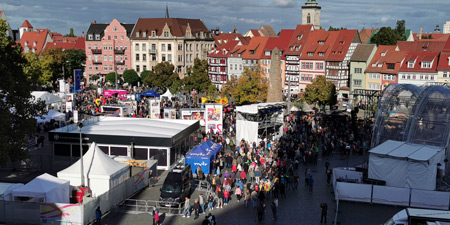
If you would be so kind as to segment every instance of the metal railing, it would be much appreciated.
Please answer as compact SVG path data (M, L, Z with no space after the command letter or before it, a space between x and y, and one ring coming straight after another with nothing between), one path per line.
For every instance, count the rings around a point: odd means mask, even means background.
M147 213L151 214L153 209L153 206L156 206L161 214L163 213L167 216L181 215L184 209L183 207L184 203L184 202L177 203L177 202L160 201L148 200L130 199L126 199L122 205L120 210L123 212L134 214Z

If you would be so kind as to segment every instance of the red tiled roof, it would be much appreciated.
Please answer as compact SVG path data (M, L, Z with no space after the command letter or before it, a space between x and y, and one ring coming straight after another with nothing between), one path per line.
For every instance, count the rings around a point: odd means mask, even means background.
M241 34L237 33L221 33L218 35L214 35L215 43L216 46L219 47L225 44L229 41L238 39L241 40L241 37L244 41L247 39L243 39L243 37Z
M297 25L297 26L287 47L284 53L284 55L301 55L302 52L310 34L311 33L312 25ZM298 51L297 50L297 46L298 48L299 46Z
M439 40L425 39L421 39L423 40L413 41L414 42L408 41L401 41L397 42L397 49L401 51L414 52L441 52L446 44L447 41Z
M269 37L253 37L248 45L247 49L248 50L243 53L242 58L249 59L260 59L261 53L264 52L264 48L266 44L269 39Z
M362 43L365 44L369 42L370 38L371 37L374 30L374 28L370 29L365 29L363 27L359 33L360 37Z
M293 35L295 30L285 29L283 30L281 30L280 35L277 37L270 37L265 47L264 46L264 51L262 52L261 58L271 59L271 56L265 56L265 51L271 51L276 48L283 52L287 49L290 41Z
M240 41L230 41L220 47L213 48L209 54L208 53L208 57L230 57L231 53L231 52L236 46L239 42Z
M450 38L448 39L447 40L443 48L442 52L449 53L450 53Z
M450 65L449 61L450 57L450 53L442 53L440 56L439 62L437 68L437 70L441 70L450 71Z
M382 69L382 67L378 67L379 64L383 65L385 63L387 56L387 54L390 54L390 52L394 52L396 47L395 46L379 45L377 50L368 66L365 71L367 74L367 72L380 73ZM372 65L376 64L375 65L375 66Z
M33 27L28 20L25 20L21 26L21 28L33 28Z
M423 40L447 40L449 36L448 34L436 33L426 33L422 34L422 37L426 37L428 38L431 34L431 39L419 39L419 35L418 33L414 33L413 35L414 41Z
M250 33L252 33L254 37L258 37L261 36L259 32L257 31L259 30L252 30L254 29L250 30L249 29Z
M327 61L342 61L344 60L348 50L354 38L357 33L357 30L340 30L335 42L332 46L331 51L327 58Z
M326 60L331 51L332 44L334 44L339 32L337 31L314 30L310 33L300 58L302 60ZM323 42L323 44L319 44L319 42ZM312 53L312 55L308 55L308 53ZM323 55L319 55L319 53L323 53Z
M384 62L381 71L381 73L392 74L398 74L399 71L401 66L401 63L404 62L405 57L407 54L407 52L403 51L389 51L385 54L387 55L384 58ZM388 69L388 64L394 64L394 69Z
M402 65L400 69L401 72L436 72L438 61L439 52L408 52L406 58L412 58L410 57L416 58L414 66L414 68L408 68L408 61L405 61ZM421 65L422 62L433 62L431 66L431 68L422 68Z
M136 32L146 32L147 36L151 36L151 31L156 31L156 36L161 36L164 26L165 28L166 23L170 29L170 31L172 36L181 37L185 36L187 27L189 26L193 35L199 32L210 33L210 32L203 22L199 19L194 19L172 18L139 18L135 26L131 35L132 38L136 38Z
M19 42L23 48L25 54L25 48L28 47L29 51L32 51L32 49L35 49L35 53L39 55L43 49L46 43L48 32L24 32ZM27 45L24 44L26 43Z
M63 42L56 42L48 43L46 46L46 48L60 48L64 50L69 49L85 50L85 42L84 37L71 37L71 39L75 38L76 40L77 41Z

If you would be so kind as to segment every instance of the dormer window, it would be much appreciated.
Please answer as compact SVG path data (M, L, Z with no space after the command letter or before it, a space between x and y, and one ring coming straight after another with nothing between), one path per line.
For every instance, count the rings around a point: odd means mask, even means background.
M432 66L431 62L427 62L423 61L425 62L421 62L421 68L427 69L431 68L431 64Z
M296 51L299 51L301 46L297 46L296 49Z
M324 45L325 42L323 41L319 41L318 44L320 45Z
M371 65L373 66L371 67L376 67L378 65L375 63Z
M37 44L37 42L35 40L33 43L34 48Z
M139 38L140 36L140 32L136 32L136 38Z
M396 69L395 68L395 64L393 63L387 63L387 69L392 70Z
M414 61L408 61L407 68L414 68Z
M265 56L270 56L271 55L270 51L265 51Z
M378 67L381 68L383 64L378 64Z
M319 52L318 55L320 56L324 56L324 52Z
M290 49L292 52L294 50L294 46L291 46ZM450 65L450 60L449 63Z
M383 58L386 54L386 52L382 52L381 55Z
M252 55L256 54L255 53L255 50L251 50L248 52Z
M100 40L100 34L96 34L95 37L96 40Z
M297 36L298 40L301 40L303 36L302 33L301 35Z
M93 40L93 35L91 34L88 35L88 40Z
M147 32L143 31L145 32L142 32L142 36L145 38L147 36Z
M165 31L164 33L164 37L169 37L169 32Z
M308 52L307 55L309 56L313 56L315 54L312 52Z
M344 41L342 41L338 42L342 45L344 44Z

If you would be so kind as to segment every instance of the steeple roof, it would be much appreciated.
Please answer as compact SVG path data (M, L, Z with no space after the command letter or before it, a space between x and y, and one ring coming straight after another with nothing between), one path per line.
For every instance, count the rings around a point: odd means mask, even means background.
M169 15L168 5L166 2L166 9L165 18L170 18Z
M33 27L28 20L25 20L21 26L21 28L33 28Z

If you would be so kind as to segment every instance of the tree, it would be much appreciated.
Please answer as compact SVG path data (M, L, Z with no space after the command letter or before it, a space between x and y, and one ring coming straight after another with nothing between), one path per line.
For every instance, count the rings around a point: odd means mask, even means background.
M75 37L74 31L73 28L70 28L70 30L69 34L63 35L66 37Z
M24 67L28 63L23 54L21 46L16 44L11 38L7 36L8 28L5 20L0 20L0 60L1 76L2 82L0 82L0 146L0 164L4 166L10 162L16 162L28 158L28 151L26 150L27 142L27 138L31 136L36 130L36 121L34 117L43 114L45 106L43 102L30 101L32 88L27 76L24 71Z
M400 37L399 40L402 41L406 41L407 38L406 35L405 20L397 20L397 25L395 30L399 36Z
M188 76L183 79L184 85L185 85L185 89L189 91L194 89L198 91L199 93L208 91L213 85L208 75L208 65L207 60L201 60L197 58L196 57L194 61L194 65L191 69L190 67L187 72Z
M151 71L146 70L142 72L141 71L140 78L143 82L147 76L150 75Z
M44 71L43 72L45 77L50 77L50 80L46 80L46 83L52 82L53 83L59 78L67 78L72 76L69 76L69 71L65 71L68 69L62 69L65 64L66 56L62 49L60 48L51 48L49 49L45 49L42 53L41 55L42 59L42 67ZM62 76L65 75L65 77Z
M115 85L115 82L116 76L115 72L111 72L107 74L105 78L105 80L110 82L110 83Z
M371 42L372 43L374 43L378 45L396 45L397 43L401 38L395 30L394 30L390 27L383 27L372 37Z
M90 80L96 81L97 80L100 78L98 75L92 75L90 78Z
M52 77L43 77L47 74L44 74L42 69L41 60L39 56L32 52L29 52L25 54L25 59L27 60L27 64L24 67L24 71L27 76L27 78L30 83L33 87L33 88L37 88L41 86L46 83L45 81L50 79Z
M123 78L125 82L133 86L137 85L137 82L140 81L140 78L136 72L137 71L131 70L125 70L123 74Z
M153 87L161 88L162 89L171 88L175 87L172 85L177 85L177 83L180 79L178 74L174 72L175 67L169 62L161 62L155 66L154 70L150 72L150 74L145 78L144 83Z
M332 106L336 104L337 102L336 90L335 85L331 82L326 80L325 76L320 76L312 80L312 84L308 85L305 90L304 95L305 100L310 104L316 102L321 106L323 107L326 105Z
M331 26L330 26L328 30L329 31L334 31L345 30L348 29L343 27L339 28L335 28Z
M259 69L254 71L247 68L246 67L240 78L238 79L232 77L229 82L225 84L221 92L226 95L231 95L235 99L235 103L240 104L249 104L257 102L266 102L267 98L268 80L260 76L260 72Z
M63 51L65 55L64 63L65 69L65 73L66 77L73 77L73 73L74 69L82 69L83 71L84 67L83 64L85 64L86 56L84 51L83 50L75 49L67 49Z

